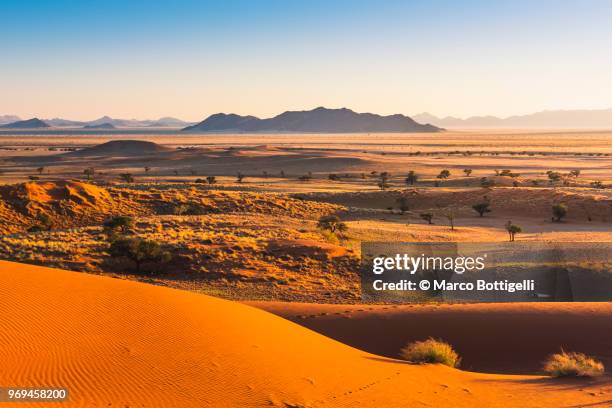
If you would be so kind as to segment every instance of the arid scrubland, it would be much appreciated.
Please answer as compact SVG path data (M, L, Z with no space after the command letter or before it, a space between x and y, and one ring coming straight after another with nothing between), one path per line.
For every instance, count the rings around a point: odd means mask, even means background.
M64 136L0 138L3 148L0 163L0 258L9 260L125 277L237 299L273 299L336 303L359 301L359 258L361 241L446 241L483 242L516 240L557 241L612 241L612 205L611 174L612 135L596 132L580 136L569 133L466 135L456 133L433 135L381 135L374 144L370 137L338 135L325 138L320 135L217 135L193 137L142 137L145 141L114 139L109 142L90 136L79 138ZM131 218L123 241L116 243L104 226L105 221L119 216ZM146 251L161 253L164 257L146 256Z

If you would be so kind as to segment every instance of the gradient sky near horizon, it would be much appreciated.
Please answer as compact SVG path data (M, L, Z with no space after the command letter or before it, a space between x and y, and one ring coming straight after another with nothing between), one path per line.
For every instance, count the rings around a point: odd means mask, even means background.
M59 117L86 120L106 115L124 118L156 118L167 115L196 121L218 111L269 117L286 110L310 109L318 106L348 107L360 112L416 114L425 111L438 115L468 116L486 114L505 116L549 109L612 108L612 2L604 0L566 1L405 1L316 0L306 1L96 1L23 1L3 0L0 5L0 113L43 118Z

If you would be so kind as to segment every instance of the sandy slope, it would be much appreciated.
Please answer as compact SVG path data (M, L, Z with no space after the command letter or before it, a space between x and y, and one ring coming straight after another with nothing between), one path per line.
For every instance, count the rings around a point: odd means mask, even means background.
M268 313L240 304L186 292L132 282L0 261L0 361L0 384L26 386L67 386L71 393L70 403L56 406L170 407L233 406L409 406L470 407L478 406L553 407L609 404L612 399L610 382L552 381L535 377L474 374L437 366L414 366L353 349Z
M253 305L284 317L339 341L369 352L394 358L398 356L399 351L407 342L424 339L429 337L440 338L452 344L461 355L463 369L486 372L525 374L541 372L542 363L547 356L561 349L584 352L603 361L606 367L612 367L612 303L525 303L410 305L333 305L275 302L248 302Z

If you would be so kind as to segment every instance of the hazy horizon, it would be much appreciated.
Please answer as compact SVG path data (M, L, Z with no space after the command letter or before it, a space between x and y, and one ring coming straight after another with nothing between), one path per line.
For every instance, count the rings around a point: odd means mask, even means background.
M612 94L601 91L612 88L612 57L607 48L612 39L612 2L592 0L585 2L514 2L390 1L383 4L371 1L297 2L264 1L198 2L190 1L168 4L159 1L86 3L33 1L26 4L10 0L1 4L3 63L0 69L0 115L91 121L100 117L151 119L170 116L195 123L218 111L269 118L287 110L308 110L320 106L349 108L357 112L414 115L425 111L439 117L452 116L463 118L484 115L504 117L548 110L603 109L612 108Z

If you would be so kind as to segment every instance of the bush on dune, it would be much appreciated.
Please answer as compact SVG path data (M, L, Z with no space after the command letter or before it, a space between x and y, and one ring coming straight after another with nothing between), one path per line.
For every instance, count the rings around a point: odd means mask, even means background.
M411 362L423 364L432 364L437 363L453 367L458 367L460 363L460 358L451 345L442 341L430 338L426 340L410 343L400 350L400 356L404 359Z
M544 367L544 371L553 377L594 377L602 375L604 372L604 365L599 361L582 353L560 351L562 352L551 355L545 363Z

